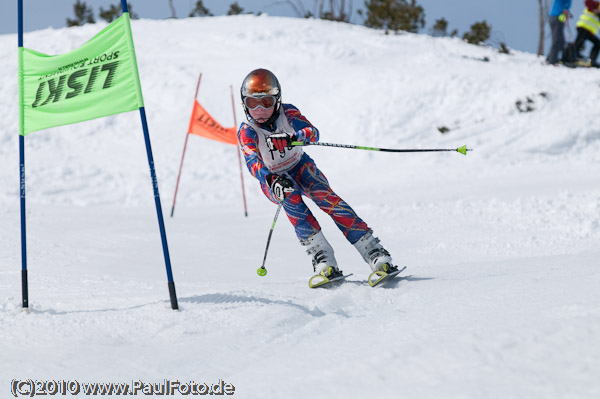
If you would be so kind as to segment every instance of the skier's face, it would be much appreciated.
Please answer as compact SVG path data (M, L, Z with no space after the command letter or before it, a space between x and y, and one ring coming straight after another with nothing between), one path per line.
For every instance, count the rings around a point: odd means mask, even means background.
M259 106L260 107L258 107L254 109L249 109L249 112L252 118L256 121L260 123L263 123L267 121L272 115L274 111L274 106L272 106L268 108L263 108Z

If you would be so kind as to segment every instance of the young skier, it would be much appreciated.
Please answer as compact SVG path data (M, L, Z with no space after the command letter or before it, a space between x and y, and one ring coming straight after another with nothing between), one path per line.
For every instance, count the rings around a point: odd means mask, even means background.
M241 97L247 121L242 123L238 132L238 140L243 152L247 166L251 174L260 182L262 190L269 200L277 204L283 201L283 207L301 244L312 258L313 267L322 282L342 275L335 258L333 249L324 236L319 224L302 199L303 195L313 200L320 209L329 214L346 238L358 251L374 272L378 271L387 273L397 270L388 251L379 243L379 239L373 236L373 232L348 204L332 191L326 178L300 146L291 146L292 141L298 141L306 143L319 141L319 132L300 112L294 105L281 103L281 86L273 73L265 69L256 69L247 75L241 86Z

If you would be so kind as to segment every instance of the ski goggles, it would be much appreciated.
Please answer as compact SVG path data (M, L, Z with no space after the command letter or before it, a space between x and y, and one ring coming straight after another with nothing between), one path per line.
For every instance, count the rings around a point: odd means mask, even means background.
M274 106L276 102L276 98L273 96L255 97L251 97L249 96L244 98L244 102L247 108L253 110L259 107L261 107L266 109L270 108Z

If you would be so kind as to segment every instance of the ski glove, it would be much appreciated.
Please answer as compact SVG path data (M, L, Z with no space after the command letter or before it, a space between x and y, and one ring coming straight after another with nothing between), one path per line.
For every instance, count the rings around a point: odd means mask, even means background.
M267 137L267 145L271 151L276 150L283 153L286 147L292 149L291 142L295 140L295 136L290 135L287 133L275 133Z
M280 200L278 201L283 201L288 193L292 192L294 185L292 181L287 177L283 175L271 174L266 175L266 181L274 195Z

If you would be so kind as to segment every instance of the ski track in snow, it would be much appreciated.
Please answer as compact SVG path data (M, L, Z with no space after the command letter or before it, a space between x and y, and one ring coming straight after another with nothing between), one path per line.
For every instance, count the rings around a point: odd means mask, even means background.
M456 39L411 35L389 35L357 26L320 21L270 17L238 16L159 21L139 20L132 22L180 309L171 311L144 144L137 113L128 113L30 134L26 139L30 313L20 309L20 263L16 35L0 35L0 57L7 61L0 82L0 102L5 116L0 123L0 271L0 390L6 396L12 378L65 379L95 382L161 381L166 378L212 383L222 379L236 386L235 397L518 398L600 398L600 270L600 130L584 110L598 101L598 70L550 68L532 54L501 55L489 48L468 45ZM334 248L342 271L355 274L338 288L310 290L307 283L313 270L284 215L277 222L267 260L268 276L256 276L275 209L246 171L244 175L250 217L244 219L235 148L190 136L175 217L168 217L198 72L204 73L198 100L225 126L233 125L228 85L233 85L238 123L244 117L236 93L245 73L257 67L272 68L283 84L283 101L293 103L321 130L321 141L393 148L454 148L468 143L470 154L390 154L315 147L307 149L337 191L367 221L409 277L386 288L371 289L365 282L370 270L327 217L309 202ZM67 52L91 38L104 24L67 29L49 29L25 34L25 45L48 54ZM535 111L520 113L515 103L529 99Z

